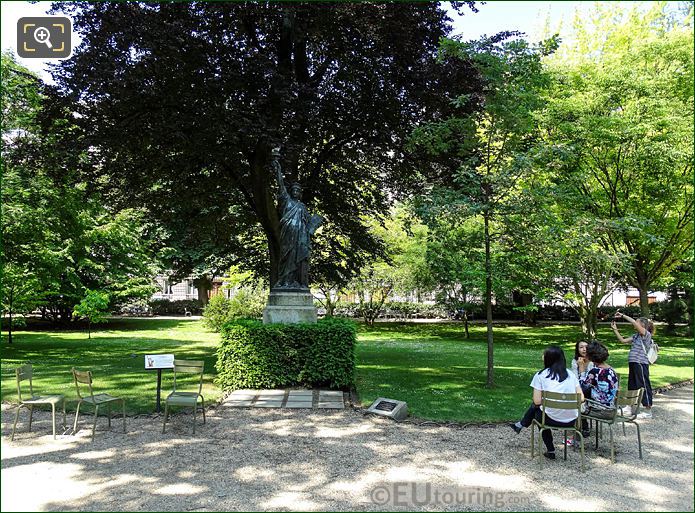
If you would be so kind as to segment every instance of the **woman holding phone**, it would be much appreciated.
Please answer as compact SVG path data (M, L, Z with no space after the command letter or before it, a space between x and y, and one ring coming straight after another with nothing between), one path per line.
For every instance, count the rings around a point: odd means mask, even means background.
M649 376L649 361L646 353L653 343L652 336L654 332L654 323L643 316L636 320L620 312L616 311L611 327L619 342L632 345L628 357L629 372L628 379L628 390L637 390L641 387L645 389L642 401L645 411L639 414L637 418L652 418L652 389ZM626 338L621 335L616 324L616 319L622 319L632 324L636 332L630 337Z

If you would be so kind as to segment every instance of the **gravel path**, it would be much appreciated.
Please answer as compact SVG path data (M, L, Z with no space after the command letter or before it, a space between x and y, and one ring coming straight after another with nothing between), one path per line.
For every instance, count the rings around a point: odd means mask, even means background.
M628 425L628 436L617 435L617 463L611 466L605 442L598 451L587 449L587 473L579 473L579 453L569 450L568 461L546 461L541 471L538 458L530 461L528 429L517 436L505 424L488 427L427 427L364 416L357 410L331 411L238 409L221 406L209 412L208 423L191 435L189 415L174 416L163 436L159 417L128 418L128 434L118 432L118 422L107 432L105 418L100 420L95 443L91 443L88 417L75 437L67 435L51 439L49 413L36 413L33 433L26 433L26 415L23 411L15 442L8 441L15 409L2 405L1 511L91 511L368 510L456 510L693 511L693 385L689 385L656 396L654 419L642 421L645 460L638 460L635 430Z

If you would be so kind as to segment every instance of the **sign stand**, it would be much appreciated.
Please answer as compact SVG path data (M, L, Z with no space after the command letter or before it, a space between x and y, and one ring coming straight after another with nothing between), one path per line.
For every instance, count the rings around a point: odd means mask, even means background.
M161 383L162 369L160 368L158 369L157 370L157 381L156 402L156 413L160 413L161 411L160 401L161 393Z
M156 402L156 413L161 413L161 385L162 369L173 369L174 365L174 354L163 354L161 355L145 355L145 370L157 370L157 379Z

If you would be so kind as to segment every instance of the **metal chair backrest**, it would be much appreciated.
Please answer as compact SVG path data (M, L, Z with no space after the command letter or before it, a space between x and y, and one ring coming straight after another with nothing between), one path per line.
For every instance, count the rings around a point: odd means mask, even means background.
M29 381L29 389L30 397L34 397L32 380L33 374L33 368L31 364L26 364L15 369L16 375L17 387L18 399L21 404L22 398L21 382L27 380Z
M202 393L202 388L204 365L204 361L184 360L178 360L174 359L173 378L173 391L176 392L176 380L177 374L199 374L198 390L198 394Z
M92 371L79 371L72 367L72 372L76 389L76 392L79 399L81 400L84 398L80 392L80 384L87 385L89 391L89 395L93 400L94 396L92 386L93 379L92 378Z
M638 409L641 404L642 399L645 389L641 388L637 390L627 390L619 389L616 398L616 407L620 408L624 408L628 406L632 409L633 414L636 415Z
M541 402L543 408L542 423L545 424L546 408L569 410L577 410L579 417L582 400L582 394L574 393L564 393L558 392L542 391Z

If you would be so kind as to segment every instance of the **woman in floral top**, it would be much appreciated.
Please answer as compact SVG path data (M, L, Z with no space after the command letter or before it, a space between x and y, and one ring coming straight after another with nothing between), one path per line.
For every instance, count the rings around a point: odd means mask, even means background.
M615 406L615 400L618 389L618 378L612 367L606 363L609 353L607 349L603 344L594 341L587 347L587 356L594 363L594 367L587 372L586 378L584 384L584 390L589 391L589 402L590 414L593 416L603 416L612 417ZM591 409L591 402L599 404Z

